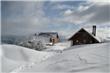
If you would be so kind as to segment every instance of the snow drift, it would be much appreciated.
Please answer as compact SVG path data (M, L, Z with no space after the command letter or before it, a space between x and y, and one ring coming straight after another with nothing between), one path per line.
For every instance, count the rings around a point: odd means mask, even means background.
M28 69L26 65L24 68L20 69L18 67L18 69L14 71L12 71L17 73L22 72L48 72L46 73L51 72L62 72L83 73L81 72L85 73L86 71L86 73L90 72L93 73L91 72L100 73L108 73L109 71L109 61L110 43L102 43L98 44L93 44L83 45L75 46L68 48L60 54L58 54L54 56L47 59L46 60L39 63L35 63L29 68Z
M79 45L70 47L62 50L63 49L59 49L63 52L57 54L52 51L47 52L43 51L37 51L30 49L14 45L12 45L6 44L2 45L1 53L2 53L1 59L2 65L2 72L14 73L29 72L46 72L44 73L53 72L59 72L82 73L82 72L85 73L91 72L100 73L108 73L109 71L109 62L110 54L109 56L110 50L110 44L109 42L107 43L90 44L84 45ZM55 45L56 47L51 49L56 50L59 50L55 48L59 47L63 46L64 49L64 47L66 44L67 43L60 44L62 43ZM48 48L50 49L52 48Z
M2 70L2 72L9 72L19 67L19 66L23 66L21 65L26 64L34 62L39 62L46 59L47 58L53 55L53 53L45 52L37 51L30 49L18 46L14 45L4 44L3 46L2 44L1 53L2 53L1 56Z

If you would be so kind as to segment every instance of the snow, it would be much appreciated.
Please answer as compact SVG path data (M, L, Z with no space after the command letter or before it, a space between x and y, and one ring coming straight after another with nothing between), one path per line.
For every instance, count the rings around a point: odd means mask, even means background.
M91 73L95 72L93 73L105 73L109 72L109 60L110 54L109 56L110 49L109 51L110 47L110 43L100 43L98 44L93 44L83 45L73 46L66 49L61 53L54 54L54 56L52 56L44 60L40 60L40 62L35 62L38 60L34 60L34 62L30 62L22 65L18 67L17 68L12 70L11 73L15 73L16 71L16 73L25 72L48 72L46 73L51 72L67 72L74 73L72 72L77 73L86 73L84 72L88 73L91 72ZM44 53L48 53L50 56L50 52L42 52ZM59 43L60 45L62 44L60 43ZM44 58L43 56L42 59Z
M43 60L44 60L49 57L53 55L54 53L47 52L43 52L37 51L30 49L18 46L9 44L4 44L3 46L2 44L1 52L2 52L1 56L2 70L4 72L9 72L16 68L20 67L21 66L29 63L33 63L36 62L37 63Z
M69 48L71 46L71 42L69 41L65 41L57 43L52 46L48 46L48 50L47 48L46 51L63 51L65 49Z
M56 72L63 73L61 72L80 73L99 73L105 73L109 72L109 62L110 54L109 56L110 50L110 42L104 43L93 44L81 45L74 46L70 47L70 42L62 42L55 44L55 45L48 48L47 50L43 51L37 51L30 49L14 45L8 44L6 44L2 45L1 54L2 72L14 73L29 72L42 72L46 73L50 72ZM56 50L62 51L59 53L55 53Z
M108 51L109 47L108 49L109 44L96 44L98 45L94 44L96 45L82 46L80 46L76 48L75 46L75 48L73 47L69 48L72 49L64 52L60 55L55 56L51 58L44 62L34 66L31 70L28 70L29 71L41 71L52 72L50 71L55 72L84 72L82 71L87 72L87 71L90 72L96 72L94 71L102 72L106 72L108 71L107 67L108 69ZM42 69L37 70L38 66ZM27 71L27 70L23 70L26 71Z
M107 37L110 37L110 28L96 28L96 34L95 38L99 40L100 42L109 41L110 39ZM92 33L92 27L90 28L83 28L90 33Z

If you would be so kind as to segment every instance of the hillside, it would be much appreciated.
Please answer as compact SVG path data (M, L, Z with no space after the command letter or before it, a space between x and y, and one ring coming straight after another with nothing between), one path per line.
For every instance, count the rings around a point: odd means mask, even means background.
M43 52L36 51L22 47L17 46L13 45L3 45L3 48L5 48L1 50L3 51L2 58L3 58L2 61L3 68L2 68L4 72L9 72L14 73L14 72L18 73L23 72L70 72L79 73L86 72L105 73L109 72L109 61L110 43L101 43L99 44L91 44L85 45L73 46L69 48L65 49L60 53L55 54L54 52L47 52L43 51ZM14 53L11 52L13 51Z
M110 47L109 49L110 45L110 43L104 43L100 44L96 44L86 45L78 46L74 46L65 51L60 54L58 54L53 57L51 57L45 61L44 61L40 63L35 63L31 68L27 68L20 70L18 70L18 73L21 72L72 72L77 73L88 72L105 73L109 72L109 55L110 49L109 51Z
M10 72L19 67L22 65L34 62L39 62L46 59L47 58L53 55L53 53L45 52L36 51L31 49L18 46L9 44L4 44L3 46L2 44L1 53L2 53L1 56L2 70L4 72Z

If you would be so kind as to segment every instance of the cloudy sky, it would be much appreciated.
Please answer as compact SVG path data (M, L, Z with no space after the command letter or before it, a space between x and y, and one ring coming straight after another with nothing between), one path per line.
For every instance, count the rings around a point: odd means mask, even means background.
M83 27L85 28L89 28L93 25L97 25L98 28L110 28L110 2L107 1L109 0L104 0L104 2L101 2L93 0L89 0L85 1L2 1L1 4L1 14L2 22L1 27L2 35L25 35L32 34L36 32L43 32L43 31L47 32L51 31L58 32L62 35L66 35L65 36L70 34L76 30Z

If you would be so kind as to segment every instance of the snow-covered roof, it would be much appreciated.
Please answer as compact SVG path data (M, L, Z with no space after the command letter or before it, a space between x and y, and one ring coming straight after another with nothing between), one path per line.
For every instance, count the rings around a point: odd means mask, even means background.
M97 33L95 37L92 33L93 32L91 32L84 28L85 31L89 33L92 37L96 39L100 42L101 42L101 40L97 35Z
M100 42L101 42L101 39L98 37L93 35L90 31L85 28L81 28L80 30L73 34L73 36L82 29L86 31L87 33ZM70 36L70 38L71 38L71 37Z
M52 37L55 37L59 34L56 32L42 32L38 34L40 35L38 36L50 37L48 36Z

